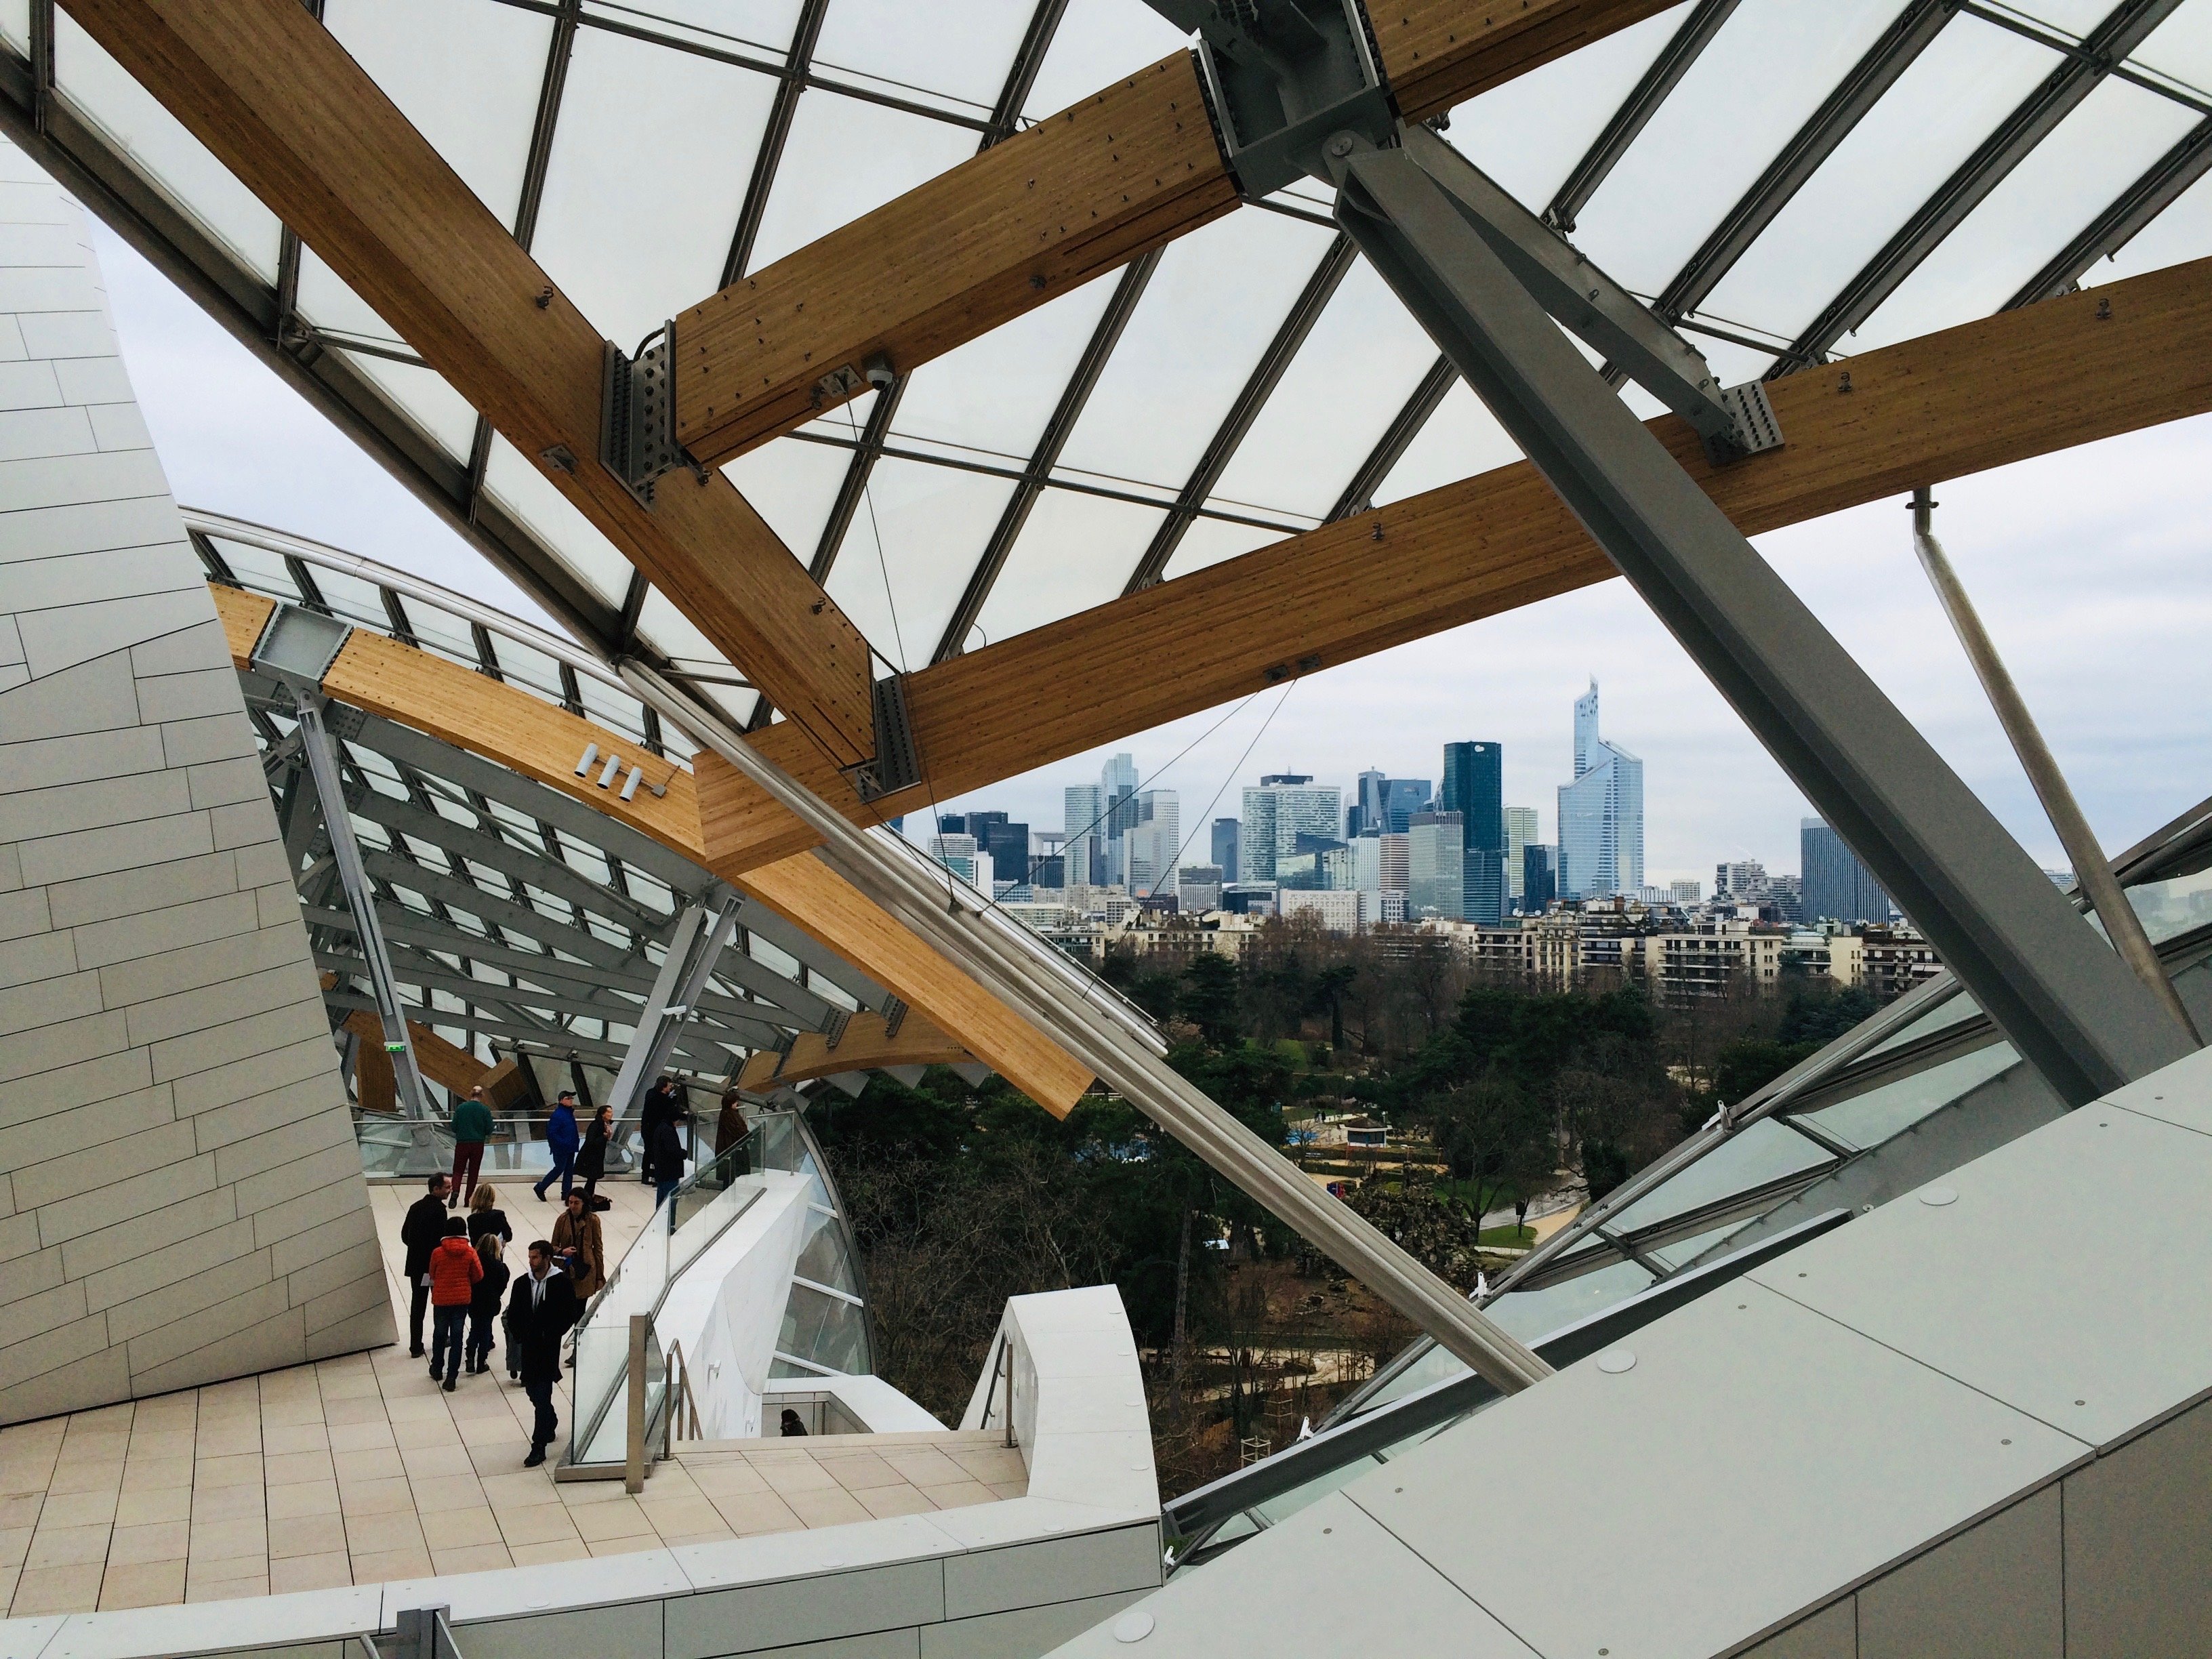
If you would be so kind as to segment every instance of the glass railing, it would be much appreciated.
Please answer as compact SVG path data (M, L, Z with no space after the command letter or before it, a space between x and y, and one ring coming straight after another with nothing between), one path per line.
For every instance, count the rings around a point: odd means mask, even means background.
M355 1127L365 1175L385 1177L427 1176L452 1168L454 1140L448 1123L442 1116L422 1120L356 1110ZM495 1114L493 1136L487 1141L482 1166L484 1176L521 1175L538 1176L551 1170L553 1158L544 1137L544 1116L540 1113ZM636 1165L631 1151L610 1147L605 1166L606 1176L634 1174Z

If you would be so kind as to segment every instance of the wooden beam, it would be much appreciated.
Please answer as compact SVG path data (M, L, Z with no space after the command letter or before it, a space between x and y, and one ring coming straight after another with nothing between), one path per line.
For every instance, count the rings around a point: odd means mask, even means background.
M800 1033L788 1055L765 1049L750 1055L741 1070L737 1086L756 1091L848 1072L883 1069L896 1066L965 1063L974 1057L959 1043L916 1014L908 1013L896 1036L890 1035L880 1013L855 1013L835 1049L820 1033Z
M707 860L693 775L606 729L428 651L410 647L366 629L356 629L322 682L331 697L418 730L558 789L703 866ZM1063 1115L1088 1085L1091 1076L1058 1046L807 853L748 867L733 884L883 985L1040 1103ZM210 583L235 665L243 668L274 605L266 597ZM586 743L645 768L647 780L666 779L667 796L657 800L641 787L630 803L597 786L598 767L585 779L574 775L574 763Z
M649 512L598 461L604 338L299 0L64 0L70 14L470 401L839 767L867 759L875 752L866 642L720 472L668 474Z
M1182 51L1066 109L713 296L676 318L678 438L701 461L717 465L860 392L866 360L880 352L900 374L1224 214L1237 204L1236 185L1221 155L1192 52ZM1397 0L1375 23L1381 52L1407 114L1416 120L1663 9L1675 0L1518 0L1511 5L1443 0ZM822 389L823 377L842 371L851 390Z
M1611 578L1615 571L1532 465L1519 462L1330 525L934 665L908 678L905 689L918 745L933 791L945 799L1309 672ZM2166 269L1984 319L1769 384L1786 447L1717 471L1691 430L1672 415L1649 424L1744 532L1754 535L1911 489L2212 410L2212 258ZM696 769L709 866L726 874L790 850L794 823L716 757L702 755ZM757 746L861 823L919 808L925 792L913 789L865 806L778 726L757 735Z
M501 1109L523 1092L520 1067L511 1060L489 1066L470 1051L453 1044L421 1023L410 1019L405 1023L421 1075L461 1097L471 1088L483 1085L494 1109ZM356 1067L363 1110L383 1109L368 1105L370 1086L374 1081L382 1099L390 1100L393 1089L390 1059L383 1048L384 1030L380 1017L372 1011L358 1008L348 1015L342 1026L360 1040ZM380 1082L371 1079L370 1072L380 1067Z

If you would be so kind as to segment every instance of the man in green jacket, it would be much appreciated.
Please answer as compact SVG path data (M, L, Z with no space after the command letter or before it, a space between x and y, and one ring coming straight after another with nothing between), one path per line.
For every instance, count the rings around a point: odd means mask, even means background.
M467 1099L456 1105L450 1124L455 1138L454 1160L447 1200L448 1207L465 1204L472 1194L481 1170L484 1145L493 1130L493 1117L481 1085L471 1088Z

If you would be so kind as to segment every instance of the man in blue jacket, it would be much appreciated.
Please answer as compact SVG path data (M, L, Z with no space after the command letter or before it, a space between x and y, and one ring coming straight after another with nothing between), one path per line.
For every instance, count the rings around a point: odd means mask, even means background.
M552 1165L544 1178L535 1185L534 1191L541 1201L545 1200L547 1188L557 1176L564 1203L571 1189L574 1165L580 1142L580 1132L575 1115L576 1096L572 1090L560 1092L548 1121L545 1136Z

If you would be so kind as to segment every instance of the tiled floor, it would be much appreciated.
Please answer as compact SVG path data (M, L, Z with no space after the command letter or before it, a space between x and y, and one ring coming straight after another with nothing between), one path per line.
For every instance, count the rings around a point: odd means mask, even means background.
M1019 1494L1020 1462L984 1436L823 1437L802 1449L781 1442L719 1444L660 1466L635 1499L617 1481L555 1484L547 1468L523 1469L531 1408L494 1353L494 1370L446 1395L400 1346L0 1431L0 1601L10 1616L197 1601L622 1553L946 1507ZM398 1221L417 1188L375 1188L374 1197L403 1333L407 1298L398 1272ZM649 1189L618 1181L605 1224L610 1259L617 1257L649 1214ZM520 1243L548 1231L554 1212L520 1185L501 1189Z

